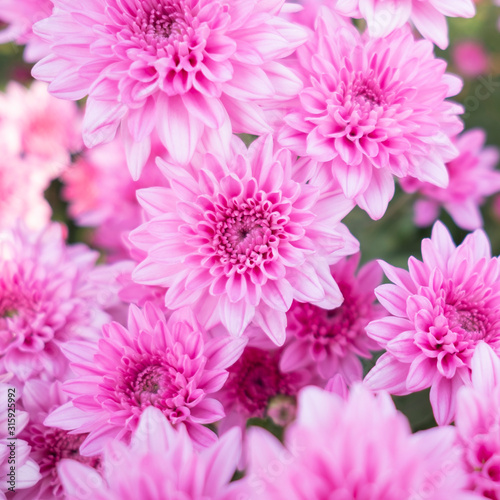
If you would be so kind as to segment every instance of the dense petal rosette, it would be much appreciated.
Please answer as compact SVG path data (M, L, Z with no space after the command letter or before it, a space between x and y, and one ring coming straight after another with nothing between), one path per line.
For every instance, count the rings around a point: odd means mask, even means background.
M375 292L378 299L391 315L370 323L367 328L368 335L388 350L365 378L365 383L374 390L384 389L396 394L405 394L431 387L430 398L437 424L446 424L452 421L455 413L457 389L470 382L472 357L477 346L482 341L490 345L495 352L500 353L500 263L497 257L492 258L489 242L484 232L479 229L467 236L461 245L455 246L448 231L442 223L436 221L431 238L422 241L422 262L413 257L409 259L409 271L393 267L384 262L380 263L392 284L381 285Z
M458 154L449 137L460 132L463 126L457 115L462 111L461 107L444 99L458 93L461 87L459 78L445 73L447 63L434 57L432 44L425 40L415 40L408 29L401 29L384 38L374 39L339 20L325 7L321 7L317 20L317 28L309 43L297 49L305 87L290 105L278 134L278 141L301 156L318 162L321 183L327 174L338 182L346 196L352 199L374 219L382 217L394 192L393 175L400 178L409 175L441 187L447 187L448 177L445 163Z
M79 99L88 95L84 126L84 140L89 147L111 140L121 122L123 137L127 146L129 166L134 177L138 177L150 147L150 136L155 128L160 138L176 163L188 163L205 131L218 131L231 117L236 132L262 133L270 129L256 101L268 99L283 99L294 95L301 87L299 79L278 60L288 55L307 38L305 30L277 17L285 0L250 0L244 3L236 0L90 0L84 4L79 1L54 0L55 10L51 17L35 25L34 31L50 43L52 53L37 64L33 71L34 77L51 83L50 90L55 96L67 99Z
M314 303L320 307L335 308L342 302L342 296L328 268L342 257L357 252L358 243L340 222L354 205L340 193L331 191L321 193L319 188L295 182L292 178L293 161L290 152L282 149L274 152L272 138L268 136L256 140L248 150L240 148L228 162L211 154L201 155L199 168L193 165L191 171L163 167L170 178L171 188L138 191L139 201L152 218L130 234L131 241L139 248L148 252L148 256L134 271L132 278L139 283L168 287L164 304L173 310L187 304L192 306L203 323L212 324L221 321L231 334L240 336L252 320L280 346L285 340L286 312L294 300Z
M71 397L71 401L52 412L45 421L46 425L88 434L80 449L82 455L91 456L101 452L106 442L114 438L128 440L137 426L140 416L147 407L153 406L161 410L172 424L185 426L193 439L200 445L207 445L215 440L215 434L203 425L220 420L224 415L222 404L207 395L219 390L227 378L226 368L236 361L245 346L246 340L226 337L204 341L204 333L189 309L185 308L173 313L167 321L162 311L148 302L142 310L130 305L128 329L115 322L103 327L103 338L96 344L77 342L67 345L65 351L78 378L65 382L63 388Z

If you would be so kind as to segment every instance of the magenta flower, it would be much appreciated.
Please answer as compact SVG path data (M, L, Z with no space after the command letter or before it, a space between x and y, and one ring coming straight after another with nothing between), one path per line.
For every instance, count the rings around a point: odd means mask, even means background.
M129 500L196 499L233 500L238 497L233 495L234 485L229 483L235 471L240 453L240 435L236 428L207 449L197 450L184 428L174 429L158 409L150 407L144 411L133 437L131 445L127 446L120 442L113 442L105 451L103 462L103 476L90 467L72 460L63 460L59 466L59 473L62 478L67 500Z
M453 140L459 152L459 156L446 164L449 176L449 186L445 189L408 177L401 180L402 187L409 192L416 191L424 197L415 203L415 223L420 226L427 226L434 222L438 217L441 206L451 215L455 223L460 227L467 230L476 230L484 224L479 207L484 203L486 197L490 196L500 191L500 172L494 170L499 158L498 148L492 146L484 147L486 139L485 132L479 128L465 132Z
M336 9L348 16L359 17L366 19L370 36L377 37L385 37L394 30L401 27L410 20L422 35L444 50L448 45L448 31L446 17L457 17L470 18L475 16L474 0L337 0Z
M100 466L100 457L84 457L79 454L79 448L87 434L72 434L60 429L46 427L43 423L49 412L67 402L68 398L62 391L60 382L44 382L34 379L27 381L23 389L22 400L22 405L29 415L30 419L29 423L20 435L31 447L30 458L36 462L40 469L41 478L36 485L16 495L16 500L38 500L63 498L64 494L57 467L61 460L71 459L95 468Z
M70 339L97 339L100 327L110 318L103 310L107 304L108 291L105 285L93 281L93 275L98 254L90 250L84 245L65 246L62 226L54 223L41 232L37 233L19 229L0 232L0 373L11 372L20 380L41 376L45 378L61 378L66 372L68 364L61 352L62 345Z
M52 12L54 3L50 0L0 0L0 21L8 26L0 31L0 44L13 41L20 45L26 45L24 53L24 59L29 62L35 62L46 56L49 52L49 45L38 36L33 33L32 29L34 23L48 17Z
M389 396L384 393L376 397L360 385L355 385L346 401L337 395L312 387L304 388L299 395L297 420L285 431L284 446L266 430L256 427L249 428L249 468L240 485L241 498L269 500L335 499L414 500L418 499L435 500L451 499L458 500L471 500L479 497L465 490L466 480L457 454L453 448L456 433L453 427L436 428L412 434L407 419L396 410Z
M371 358L370 350L378 350L378 345L366 335L365 328L369 322L381 316L381 306L375 304L374 288L382 282L382 270L376 262L369 263L362 267L355 276L360 257L359 253L351 258L342 260L330 268L333 276L339 287L344 299L342 304L335 309L325 310L308 303L294 302L287 315L287 337L289 341L286 345L280 364L282 370L286 372L306 367L317 372L320 377L327 380L337 374L341 374L349 384L362 378L362 366L358 357Z
M271 130L257 101L272 99L279 100L290 98L300 89L300 80L279 61L307 39L306 31L278 17L284 0L261 1L249 0L244 7L236 0L133 0L126 2L119 0L88 0L84 5L79 1L53 0L56 8L53 16L35 25L35 32L51 44L51 54L38 63L32 72L36 78L51 83L50 90L57 97L75 100L88 96L83 132L87 147L112 140L119 125L128 151L127 157L133 178L137 179L150 149L150 136L154 129L176 163L188 163L204 133L212 131L215 136L231 117L235 132L261 133ZM77 50L73 50L75 38L79 41Z
M246 343L246 339L217 338L204 342L203 332L189 309L185 308L173 313L167 321L159 309L148 302L142 310L130 305L129 312L128 330L116 322L103 327L103 338L96 344L76 342L66 346L65 351L78 378L65 382L63 388L73 399L51 413L45 421L46 425L82 433L89 433L80 448L82 455L91 456L102 452L105 443L114 438L127 440L137 426L140 416L147 407L156 406L174 426L185 425L190 435L199 445L206 446L216 439L215 434L204 425L221 419L224 415L223 406L208 395L221 389L228 376L226 368L238 359Z
M500 360L495 352L487 344L480 342L472 358L472 387L462 387L458 393L456 423L459 444L462 451L462 457L468 477L470 489L479 493L484 498L495 500L500 500L500 437L498 431L500 424Z
M490 58L486 48L481 41L472 39L463 39L454 43L451 54L453 63L456 66L459 73L469 78L475 78L487 72L490 66Z
M460 92L461 82L458 78L445 73L447 63L434 57L432 44L424 40L415 41L408 29L401 29L384 38L374 39L359 34L356 28L339 21L326 7L322 7L318 14L316 31L308 44L297 49L305 87L291 104L284 118L285 123L278 133L278 142L301 156L319 162L319 183L324 183L327 175L340 185L345 195L354 201L374 219L382 217L394 192L393 175L400 178L409 175L444 188L449 184L445 163L458 154L449 137L460 132L463 126L457 115L463 110L460 106L444 99Z
M432 238L422 240L422 262L411 256L408 263L409 271L397 268L381 261L384 271L393 284L382 285L375 290L377 298L391 315L370 323L367 328L368 335L387 350L364 380L372 390L386 390L394 394L406 394L431 387L430 400L437 423L443 425L452 422L455 412L456 394L459 387L470 382L472 357L479 342L483 341L490 345L496 352L500 352L500 318L497 311L500 306L500 264L497 257L492 258L488 239L484 232L477 230L466 237L462 244L456 247L443 223L436 222L432 231Z
M318 188L292 181L293 164L290 152L283 149L273 153L273 140L268 136L256 140L247 151L242 149L227 163L211 154L202 155L200 168L193 165L192 172L164 167L172 189L156 189L138 191L139 201L152 219L131 233L130 239L137 247L148 252L148 256L136 269L131 278L139 283L169 287L165 297L165 306L174 310L187 304L194 308L199 319L209 325L221 322L232 335L241 335L251 320L279 345L285 341L286 313L293 299L316 304L330 309L339 306L343 298L327 267L342 257L356 252L359 244L339 221L352 209L352 203L340 194L330 191L322 194Z

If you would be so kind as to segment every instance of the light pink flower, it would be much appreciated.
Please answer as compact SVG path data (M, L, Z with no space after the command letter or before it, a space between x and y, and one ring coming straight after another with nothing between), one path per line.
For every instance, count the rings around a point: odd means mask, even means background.
M401 179L401 185L407 191L412 192L416 191L424 197L415 203L415 223L420 226L426 226L431 224L438 218L440 206L444 208L452 217L456 224L463 229L470 230L478 229L484 224L479 207L484 203L486 197L490 196L500 191L500 172L494 170L499 158L499 149L493 146L485 147L486 135L482 129L475 129L466 132L454 139L454 143L459 152L459 156L446 164L449 176L449 183L446 189L408 177Z
M270 129L257 102L261 100L290 98L300 89L300 80L279 61L307 39L305 30L278 17L285 0L249 0L243 4L236 0L113 0L87 0L84 5L78 0L54 0L56 10L50 18L35 25L35 32L51 44L51 54L36 65L32 74L38 79L49 82L51 94L61 98L76 100L88 95L83 131L85 143L89 147L112 139L120 123L132 176L137 179L150 149L150 136L154 129L176 163L188 163L205 131L217 135L220 128L231 118L234 131L260 134ZM74 51L75 37L79 42Z
M432 43L424 40L415 41L408 29L398 30L384 38L375 39L360 34L355 28L339 21L334 13L323 7L319 10L316 31L309 43L297 49L305 87L291 103L278 134L278 142L300 156L318 162L319 170L317 183L323 184L328 176L339 183L345 195L354 201L374 219L382 217L394 192L393 176L402 177L409 175L444 188L449 183L445 163L456 156L457 152L449 137L461 131L463 126L457 115L462 111L462 107L444 99L459 93L462 84L458 78L445 73L447 62L434 58Z
M25 60L29 62L35 62L46 56L49 52L49 46L38 36L33 33L32 28L34 23L48 17L52 13L53 3L51 0L0 0L0 20L8 26L0 31L0 44L13 41L21 45L26 45L24 56Z
M498 356L487 344L480 342L472 358L472 387L462 387L458 393L457 404L456 426L458 433L458 441L463 452L462 457L469 480L469 488L481 494L484 499L500 500L500 436L498 431L500 424L500 360Z
M170 170L164 165L165 173L170 175L171 188L138 191L139 201L152 219L131 233L130 239L137 247L148 252L148 256L134 271L132 278L139 283L169 287L165 297L165 306L174 310L187 304L194 308L199 319L207 325L222 323L232 335L241 335L251 320L279 345L285 341L286 313L294 300L309 301L326 308L338 307L343 298L327 267L342 257L356 252L359 244L339 221L352 209L352 203L338 192L321 193L319 188L295 182L292 178L293 156L284 149L274 152L272 138L268 136L259 139L233 156L229 164L211 154L202 155L200 168Z
M32 163L38 164L34 167L41 170L49 181L59 175L63 169L71 163L71 154L79 151L82 147L81 138L81 114L76 104L58 99L49 94L45 83L35 81L28 89L16 82L10 82L7 86L5 92L0 94L0 130L16 136L10 138L11 143L16 144L16 153L25 158L31 158Z
M490 63L488 54L483 44L477 40L469 39L471 40L461 40L453 44L452 51L452 59L460 74L470 78L474 78L483 74L488 70Z
M363 266L355 276L360 257L360 253L349 259L344 259L329 268L341 291L344 299L340 306L331 310L322 309L308 303L294 302L287 314L287 343L280 362L281 369L286 372L306 367L316 372L321 378L328 380L336 374L342 375L349 384L362 378L362 366L358 357L371 358L370 350L378 350L378 345L366 335L365 328L368 323L382 315L382 307L375 304L374 288L382 282L382 271L378 263L372 262Z
M471 500L477 496L465 490L466 479L461 468L460 460L453 448L456 433L453 427L435 428L412 435L407 419L396 410L388 394L374 395L360 385L355 385L346 401L337 395L312 387L304 388L299 395L297 420L285 431L284 445L264 429L256 427L249 428L249 468L240 485L242 499L282 500L325 499L349 500L354 498L380 500L437 500L450 499Z
M92 281L92 274L98 255L83 245L65 246L62 226L54 222L41 232L31 232L21 229L0 232L0 373L11 372L21 381L37 376L60 378L67 370L67 361L60 351L62 344L68 340L97 338L100 326L108 320L108 315L103 311L107 298L107 290Z
M393 283L382 285L375 290L378 299L391 315L373 322L367 326L367 334L387 350L364 380L372 390L386 390L394 394L406 394L430 387L430 399L436 421L441 425L450 423L455 416L456 394L459 387L470 382L472 357L479 342L483 341L489 344L496 352L500 352L500 264L497 257L492 258L488 239L484 231L478 230L466 237L462 244L456 247L443 223L436 222L432 231L432 238L422 240L422 262L411 256L408 262L409 271L394 267L384 262L380 262L387 276Z
M410 20L422 35L444 50L448 45L448 31L446 17L457 17L470 18L475 16L474 0L337 0L336 6L337 10L349 16L366 18L370 35L374 37L384 37L388 35L394 30L401 27Z
M209 448L198 451L183 427L175 429L158 409L150 407L144 411L129 447L120 442L114 442L107 447L103 461L104 472L102 476L93 469L76 461L64 460L59 464L59 473L62 478L67 500L131 500L194 499L231 500L238 498L233 495L234 485L229 483L235 471L240 453L240 436L237 428L227 434Z
M114 438L127 440L137 426L140 416L148 406L158 407L173 425L185 425L190 435L199 445L206 446L216 439L215 434L204 425L221 419L224 415L223 406L209 395L222 387L228 376L226 369L239 358L247 339L217 338L204 342L204 334L188 307L174 312L167 321L163 313L148 302L142 310L130 305L129 312L128 330L116 322L103 327L103 338L96 344L77 342L65 346L65 353L72 362L72 367L78 378L64 382L64 389L73 399L55 410L45 421L46 425L88 434L80 449L82 455L91 456L101 452L106 442Z
M31 447L30 458L36 462L40 469L41 478L36 485L16 494L16 500L39 500L63 498L64 494L57 467L62 460L69 459L85 464L93 468L97 468L101 465L99 457L84 457L79 454L79 447L85 438L87 434L71 434L64 430L46 427L43 423L49 412L67 402L68 396L62 392L60 381L48 382L32 379L27 381L23 388L22 401L23 408L27 411L30 417L29 423L20 435Z

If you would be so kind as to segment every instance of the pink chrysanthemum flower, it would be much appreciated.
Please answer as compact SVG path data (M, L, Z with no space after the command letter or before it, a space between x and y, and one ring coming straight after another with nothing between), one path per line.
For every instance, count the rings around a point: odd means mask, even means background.
M300 80L278 60L290 54L306 39L305 30L278 17L285 0L248 0L243 7L238 0L136 0L125 2L118 0L87 0L84 5L78 0L54 0L56 9L51 18L36 24L34 31L50 43L52 54L37 64L32 72L36 78L51 83L50 90L55 96L66 99L79 99L88 95L83 132L86 145L90 147L112 139L120 122L132 176L137 178L150 150L150 136L154 128L175 162L184 164L189 161L205 131L216 132L231 117L235 132L262 133L269 130L257 100L291 98L300 88ZM74 51L75 37L81 42Z
M60 378L67 370L67 361L60 350L63 343L72 339L90 339L98 337L99 329L109 318L103 310L107 303L107 289L92 281L92 275L98 254L90 250L84 245L65 246L62 226L54 223L39 233L30 232L20 229L0 232L0 373L11 372L21 381L36 376Z
M456 77L445 73L447 62L434 58L432 43L424 40L416 41L408 29L401 29L382 39L373 39L359 33L357 29L340 21L325 6L318 13L316 32L308 44L297 49L305 87L291 103L278 134L278 142L303 157L319 162L320 183L324 183L324 175L329 176L339 183L345 195L352 199L374 219L382 217L394 192L393 176L402 177L409 175L441 187L447 187L448 178L445 162L455 158L457 152L449 137L461 131L463 126L457 115L462 111L462 107L444 99L459 93L462 82Z
M16 153L25 158L31 158L37 169L42 170L47 179L51 180L59 175L63 169L71 163L71 154L79 151L82 147L81 134L81 113L75 103L63 101L52 96L48 92L46 83L34 82L28 89L16 82L10 82L7 86L5 92L0 94L0 131L8 130L7 134L16 135L9 138L10 142L16 145Z
M23 388L22 399L22 405L29 415L30 419L29 423L20 435L31 447L30 457L39 465L41 477L40 481L34 486L16 495L16 500L39 500L63 498L64 494L57 467L62 460L71 459L95 468L100 466L100 457L84 457L79 454L79 448L87 434L71 434L64 430L47 427L42 423L49 412L67 402L68 398L62 391L60 382L45 382L33 379L26 382Z
M449 44L446 17L457 17L470 18L475 16L474 0L337 0L336 9L347 16L364 18L367 22L370 35L374 37L384 37L388 35L394 30L401 27L410 20L422 35L444 50Z
M459 152L459 156L446 165L449 176L449 186L445 189L407 177L401 180L402 187L407 191L412 192L416 191L424 197L415 203L415 223L420 226L426 226L432 224L438 217L441 206L450 214L457 225L465 230L476 230L484 224L479 207L484 203L486 197L490 196L500 191L500 172L494 170L499 158L498 148L491 146L485 148L486 134L482 129L469 130L453 140Z
M451 427L435 428L412 435L407 419L396 410L389 396L384 393L376 397L360 385L353 387L347 401L337 395L312 387L304 388L299 395L297 420L285 431L284 446L266 430L255 427L249 428L249 468L241 484L241 498L269 500L336 499L417 500L441 500L445 499L470 500L479 497L465 490L466 479L454 448L455 429Z
M222 387L228 376L226 368L238 359L246 343L246 339L216 338L204 342L204 334L188 307L174 312L167 321L163 313L148 302L142 311L133 305L129 310L128 330L115 322L103 327L103 338L96 344L77 342L67 345L65 351L78 378L65 382L64 389L73 399L54 411L45 421L46 425L88 434L80 449L83 455L90 456L100 453L107 441L114 438L127 440L137 426L140 416L148 406L158 407L173 425L185 425L190 435L199 445L206 446L216 439L215 434L204 425L221 419L224 415L223 406L209 395Z
M175 430L158 409L150 407L144 411L129 447L120 442L113 442L105 451L103 461L103 476L91 468L75 461L63 460L59 466L59 473L62 478L67 500L131 500L144 499L153 500L176 499L183 500L194 499L233 500L237 498L232 492L236 483L229 484L235 471L240 453L240 436L237 428L227 434L209 448L198 451L183 427Z
M0 428L0 500L6 500L6 495L9 491L16 491L16 498L24 489L29 488L38 482L41 477L37 463L30 458L30 447L27 442L17 437L26 425L29 417L27 413L19 410L18 404L19 392L15 387L6 383L0 382ZM8 411L14 406L16 415L12 418L12 410ZM12 474L11 466L15 467Z
M25 60L29 62L35 62L46 56L49 52L49 46L38 36L33 33L32 28L34 23L48 17L52 12L54 3L50 0L0 0L0 21L8 26L0 31L0 44L13 41L21 45L26 45L24 56Z
M459 444L463 452L462 456L469 482L469 488L481 494L483 498L494 500L500 500L500 436L498 431L500 427L500 358L487 344L480 342L472 358L472 387L462 387L458 393L456 423Z
M273 153L273 139L269 136L259 139L233 157L229 164L211 154L204 154L199 168L192 168L192 172L177 169L170 175L171 189L139 190L138 197L143 207L153 218L131 233L131 241L138 247L148 252L148 256L131 275L137 283L168 286L164 304L173 310L188 304L195 309L198 317L207 324L220 321L232 335L241 335L252 319L279 346L285 341L286 313L294 300L314 302L321 307L334 308L342 303L342 296L327 267L342 257L356 252L359 244L339 221L352 209L352 203L340 194L333 192L321 193L319 188L295 182L292 178L293 161L290 152L283 149Z
M391 315L373 322L367 326L367 334L387 350L364 380L372 390L386 390L394 394L406 394L430 387L430 399L437 423L443 425L452 422L455 412L456 394L459 387L470 382L472 357L479 342L483 341L489 344L496 352L500 352L500 264L497 257L492 258L488 239L484 231L478 230L466 237L462 244L456 247L448 231L442 223L436 222L432 231L432 238L422 240L422 262L411 256L408 262L409 271L393 267L384 262L380 262L387 276L394 283L382 285L375 290L378 299Z
M317 372L320 377L326 380L340 373L349 384L362 378L362 366L358 357L371 358L370 350L378 350L378 345L366 335L365 328L369 322L381 316L381 306L375 303L374 288L382 282L382 271L378 263L372 262L363 266L355 276L360 257L359 253L351 258L342 260L330 268L333 276L339 287L344 299L342 304L335 309L325 310L308 303L294 302L287 315L287 334L288 342L283 353L280 366L285 372L307 367Z

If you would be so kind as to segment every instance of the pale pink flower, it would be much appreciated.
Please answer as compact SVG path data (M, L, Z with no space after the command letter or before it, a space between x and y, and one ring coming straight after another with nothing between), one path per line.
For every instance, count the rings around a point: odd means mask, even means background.
M337 0L336 9L345 15L364 18L367 22L370 35L374 37L384 37L388 35L394 30L399 28L409 21L416 27L421 34L444 50L449 44L446 17L455 17L472 18L475 14L474 0Z
M283 149L273 152L273 141L269 135L253 142L248 151L244 148L228 162L211 154L202 155L200 166L189 171L164 167L172 188L138 191L139 201L152 219L131 233L131 241L139 248L148 252L148 256L134 271L132 278L139 283L169 287L164 299L166 307L174 309L187 305L193 307L200 321L207 325L222 323L232 335L241 335L251 320L279 345L285 341L286 313L294 299L315 304L330 309L339 306L343 299L328 267L342 257L356 252L359 244L340 221L352 208L353 204L338 192L321 193L319 188L295 182L291 177L294 163L290 152Z
M342 375L349 384L362 378L362 365L358 357L371 358L370 350L378 350L378 345L366 335L365 328L368 323L382 315L382 307L375 303L374 288L382 282L382 271L378 263L372 262L365 265L355 274L360 258L360 253L349 259L344 259L329 268L340 289L344 300L340 306L331 310L322 309L308 303L294 302L287 314L287 343L280 362L281 369L286 372L307 367L317 373L322 379L328 380L336 374Z
M359 33L355 27L340 22L334 13L323 7L319 10L316 30L310 42L297 50L305 87L290 105L278 134L278 142L300 156L318 162L319 173L311 174L314 182L323 184L327 176L339 183L345 195L354 201L374 219L382 217L394 192L394 176L401 178L409 175L444 188L449 183L445 163L456 156L457 152L449 137L460 132L463 126L457 115L462 112L462 107L444 99L459 93L462 83L458 78L445 73L447 62L434 58L432 43L424 40L415 40L408 29L400 29L383 38L374 39ZM314 181L314 175L320 175L319 180Z
M29 416L26 412L19 410L18 403L20 392L13 386L6 383L0 382L0 477L0 500L5 500L9 490L18 492L31 487L38 482L41 477L38 466L35 461L30 458L30 447L27 442L17 437L27 424ZM8 419L15 419L14 429ZM15 417L9 409L15 407Z
M240 453L240 435L236 428L207 449L197 450L183 426L176 430L158 409L150 407L144 411L129 447L119 441L111 443L106 449L103 460L103 476L90 467L75 461L64 460L58 465L67 500L143 500L185 499L236 500L233 491L236 483L229 484L236 468Z
M460 227L467 230L479 229L484 224L480 209L486 198L500 191L500 172L495 170L499 157L499 149L493 146L485 147L486 135L482 129L472 129L453 139L459 152L459 156L446 164L449 176L449 183L446 189L408 177L401 179L401 186L408 192L417 192L424 197L415 203L415 223L420 226L426 226L431 224L438 218L440 207L444 208L452 217L455 223Z
M59 378L67 371L67 362L60 349L64 342L73 339L94 339L98 337L100 326L108 320L108 315L103 311L106 301L107 290L92 281L92 275L98 255L83 245L66 246L63 235L63 227L54 222L41 232L31 232L21 229L0 232L0 373L11 372L20 380L38 376Z
M54 3L50 0L0 0L0 21L7 25L4 29L0 31L0 44L13 41L18 44L22 45L26 45L24 53L25 60L29 62L35 62L46 56L49 52L49 45L38 36L34 34L32 30L33 24L47 17L52 13Z
M472 358L472 387L462 387L458 393L457 404L456 426L458 433L458 441L463 452L462 459L464 463L469 482L469 488L481 494L484 499L500 500L500 437L499 433L500 421L500 360L497 354L487 344L480 342Z
M380 261L384 271L393 284L382 285L374 291L378 299L391 315L370 323L367 328L368 335L387 350L364 380L372 390L386 390L394 394L406 394L430 387L430 399L436 421L441 425L450 423L454 419L457 389L470 382L473 354L480 340L488 343L496 352L500 352L500 264L497 257L492 258L488 238L482 230L477 230L466 237L462 244L456 247L446 227L437 221L432 229L432 238L422 240L422 262L413 257L408 260L409 272Z
M83 131L85 144L89 147L111 140L120 124L132 176L137 179L150 149L150 136L154 129L176 163L188 163L205 132L215 135L231 119L235 132L261 133L271 130L257 101L272 99L288 99L301 88L300 80L279 61L294 51L307 37L305 30L278 17L285 0L249 0L243 4L236 0L110 0L87 0L84 4L77 0L53 0L56 8L51 17L35 25L35 32L51 44L51 54L36 65L32 74L38 79L51 82L50 92L59 98L76 100L88 95ZM74 51L75 38L81 42Z
M60 381L46 382L32 379L27 381L23 388L22 399L23 408L28 412L30 419L29 423L20 435L31 447L30 458L36 462L40 469L41 478L36 485L16 494L16 500L39 500L63 498L64 494L57 467L62 460L69 459L83 463L97 469L100 465L100 457L84 457L79 454L79 447L85 438L87 434L72 434L60 429L46 427L43 423L49 412L67 402L68 396L62 392Z
M458 68L459 73L470 78L474 78L479 76L487 71L490 64L488 54L484 46L479 40L461 40L453 44L452 51L452 58L454 65Z
M78 378L64 382L64 390L72 397L71 401L58 408L47 418L44 424L81 433L89 433L79 450L83 455L90 456L100 453L107 441L114 438L127 440L137 426L140 416L147 407L156 406L174 426L185 425L190 435L199 445L206 446L216 439L215 434L203 425L220 420L224 415L222 404L209 396L222 387L228 376L226 368L238 359L246 343L246 339L216 338L204 342L204 333L188 307L174 312L167 321L164 314L148 302L142 311L132 304L129 309L128 330L116 322L104 326L102 339L96 344L77 342L66 345L65 353L72 362L72 367Z
M27 88L13 81L8 84L4 93L0 93L0 130L8 130L8 134L15 134L16 138L10 138L11 143L16 144L16 152L24 158L31 158L36 168L42 170L48 181L56 177L71 163L71 154L79 151L82 147L81 138L81 113L75 103L63 101L52 96L48 92L46 83L34 82Z
M465 490L466 479L461 468L459 457L453 447L456 434L454 427L435 428L412 434L407 419L397 411L388 394L374 395L360 385L355 385L347 399L315 387L307 387L299 393L297 418L285 432L284 445L264 429L256 427L249 428L249 468L240 485L240 499L283 500L326 499L349 500L354 498L380 500L471 500L479 497Z

